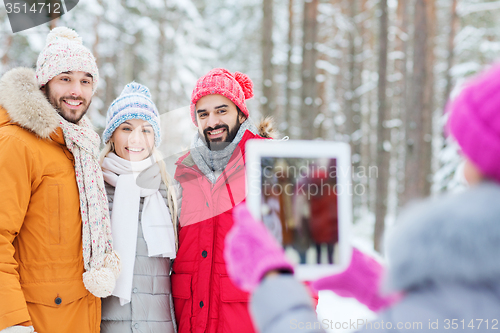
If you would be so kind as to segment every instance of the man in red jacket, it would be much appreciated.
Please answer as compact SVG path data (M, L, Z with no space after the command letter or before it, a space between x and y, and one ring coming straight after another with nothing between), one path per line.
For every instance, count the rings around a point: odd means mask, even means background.
M268 131L259 135L259 131L248 119L249 113L245 103L246 99L253 97L252 82L246 75L237 72L233 74L221 68L212 70L198 80L191 99L191 118L199 130L194 139L189 152L176 162L175 178L182 187L179 238L179 250L173 266L172 287L176 319L180 333L193 332L245 333L255 331L248 312L248 304L249 294L237 288L228 277L223 256L224 241L226 234L233 226L232 208L245 199L245 144L249 139L269 137ZM264 122L259 128L270 128Z

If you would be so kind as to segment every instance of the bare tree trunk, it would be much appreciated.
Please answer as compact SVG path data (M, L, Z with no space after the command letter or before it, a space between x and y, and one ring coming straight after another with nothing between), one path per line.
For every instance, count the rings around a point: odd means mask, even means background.
M339 126L335 122L335 118L338 114L339 109L332 106L338 104L341 84L343 80L339 79L342 75L340 70L338 73L328 71L326 74L327 78L327 82L325 94L325 98L323 103L327 104L325 115L325 117L330 128L327 134L327 140L335 140L339 131ZM327 39L327 46L332 49L339 49L335 37L339 31L338 27L334 24L329 24L328 29L322 33ZM338 65L343 59L334 54L327 54L327 61L336 67L341 69ZM335 7L344 0L329 0L330 7Z
M316 137L326 139L328 132L324 131L324 125L325 115L327 111L327 103L324 102L327 100L327 92L325 80L318 82L317 96L321 99L321 105L318 106L318 114L322 114L322 118L316 118L315 129ZM327 72L322 69L318 71L318 75L325 75Z
M92 46L92 54L94 55L96 62L97 68L100 68L101 64L101 58L98 51L98 46L100 42L99 29L100 22L101 20L101 16L97 16L95 21L94 42ZM100 97L102 94L102 90L98 90L97 93Z
M49 26L50 30L51 30L57 27L57 21L58 21L61 14L59 14L54 10L53 10L49 13L51 20L50 22L49 20ZM49 0L52 9L53 7L54 9L56 3L60 4L60 2L56 0ZM60 11L62 14L62 9Z
M60 19L57 17L53 19L49 22L49 29L51 30L57 27L57 21Z
M315 106L315 100L317 96L316 71L316 65L317 53L316 46L318 25L317 21L318 7L319 0L304 1L303 46L302 73L302 83L301 132L301 139L314 139L314 131L312 131L315 118L317 114L317 109Z
M328 93L326 83L326 77L327 73L326 70L319 68L321 69L317 69L317 78L321 77L323 80L317 80L317 96L321 102L318 106L318 115L321 114L321 118L316 118L315 125L317 126L316 137L326 139L328 133L324 131L324 121L326 117L328 110L328 102L327 104L328 97ZM327 34L322 34L319 38L319 42L324 45L326 45L330 36ZM322 61L328 61L328 56L324 53L319 53L318 59Z
M347 125L347 133L350 137L350 140L352 155L359 157L360 150L359 149L359 135L358 131L360 128L361 123L359 99L355 94L355 90L360 86L360 73L359 68L356 63L356 56L358 52L356 44L356 39L358 36L355 19L357 12L357 0L349 0L349 15L351 20L352 26L349 32L349 53L348 60L350 76L349 77L349 85L347 93L345 96L346 101ZM359 159L353 162L355 166L359 165Z
M427 36L426 68L426 78L424 92L424 107L422 116L423 130L421 160L420 175L422 184L421 191L422 191L421 196L429 196L432 183L432 135L433 129L432 127L435 102L434 79L434 70L435 58L434 50L435 46L436 24L436 8L435 1L431 0L426 0L427 30L428 35Z
M345 69L347 74L348 79L346 83L346 90L343 95L344 103L344 110L346 118L345 127L345 134L349 139L349 143L351 147L351 154L354 154L353 140L352 136L355 131L354 115L353 104L354 82L354 78L355 64L354 59L356 52L356 47L354 43L355 33L354 31L349 31L348 41L349 45L349 49L347 55L347 65ZM351 10L354 5L355 0L349 0L349 6Z
M379 4L381 9L379 42L380 46L379 53L379 69L378 92L378 111L377 134L377 159L378 175L376 189L377 189L376 204L376 210L375 214L376 218L374 236L374 246L376 251L382 252L382 241L385 225L385 218L387 210L388 187L390 158L390 153L384 147L384 143L390 140L390 131L385 127L385 123L388 117L388 112L386 92L387 80L387 64L388 42L388 15L387 0L381 0Z
M274 77L274 67L272 63L273 51L273 0L263 0L263 13L262 36L262 74L263 72L262 81L262 89L263 95L262 108L263 116L269 116L273 114L275 110L275 99L273 85Z
M156 76L155 88L153 97L161 115L164 111L165 112L161 89L161 85L164 75L164 62L166 50L165 45L166 44L165 27L166 20L165 20L164 16L160 16L159 21L159 30L160 34L158 42L158 60L157 58L158 66ZM167 1L164 1L165 8L169 8L168 7Z
M450 32L448 40L448 56L447 60L446 81L446 85L444 99L445 104L449 98L450 93L453 85L451 74L451 68L452 70L455 55L454 46L454 41L459 25L459 21L457 13L457 0L452 0L451 9L451 17Z
M97 68L100 68L101 64L106 62L101 61L101 59L98 50L99 45L101 42L100 36L99 34L100 26L102 19L102 15L97 15L95 20L95 24L94 28L95 30L94 35L95 37L94 42L92 46L92 53L96 59ZM103 0L97 0L98 4L102 7L105 8L105 6L103 2Z
M360 96L362 120L361 129L362 130L361 145L361 165L366 171L372 163L372 159L371 120L371 99L372 94L369 92ZM360 24L361 29L360 33L363 38L363 52L373 50L373 31L370 29L365 29L365 23L373 18L371 11ZM368 175L362 179L365 189L362 199L362 208L370 210L370 202L376 197L375 193L372 193L374 180ZM365 13L369 11L367 4L368 0L362 0L361 7L361 12ZM372 69L372 61L368 61L362 66L370 72ZM362 78L361 84L368 83ZM366 81L371 80L368 77Z
M292 97L292 90L291 86L293 81L292 75L293 71L292 61L291 61L294 43L293 42L293 32L294 26L293 21L294 17L293 4L293 0L289 0L288 8L289 12L288 41L287 67L286 68L287 81L286 90L286 108L284 112L285 114L285 120L286 124L285 135L290 136L291 134L290 130L292 125L292 105L291 101Z
M413 68L412 86L409 98L410 102L407 114L406 131L406 146L405 181L404 204L413 199L424 196L425 181L422 177L421 162L423 149L424 129L423 117L425 106L425 93L428 73L427 64L427 59L428 25L426 4L428 0L416 0L415 5Z
M349 88L348 83L345 82L344 77L349 74L349 65L347 61L348 54L346 54L346 48L344 43L340 43L338 39L333 43L332 48L336 49L340 54L335 58L335 63L339 70L335 77L335 81L333 87L333 95L335 99L335 104L337 104L336 114L340 110L346 119L343 123L336 123L336 132L339 134L350 134L349 129L348 119L350 115L346 106L347 102L345 96ZM348 12L346 8L346 3L348 4L349 0L331 0L332 5L339 4L342 18L348 16ZM333 37L341 33L341 29L337 28L332 34ZM339 136L338 134L336 140L337 140Z
M139 46L143 38L143 31L139 30L134 34L134 42L132 45L132 63L130 64L132 68L132 76L130 80L130 81L134 80L138 78L140 73L143 71L144 65L139 55L140 53L138 49Z
M104 76L104 80L106 83L104 103L105 107L101 112L104 115L106 115L107 109L109 107L116 96L115 87L119 86L118 85L118 82L117 77L113 76L106 75ZM117 52L113 52L111 59L108 58L106 62L114 64L118 64L119 60L118 59L118 54Z
M361 84L362 63L357 61L357 57L360 49L362 50L363 44L359 39L362 41L363 37L358 30L356 20L358 13L358 0L349 0L348 3L351 26L348 37L349 43L348 65L349 71L348 89L345 95L346 125L346 134L348 135L351 148L352 165L354 171L352 176L353 182L353 188L357 188L357 184L361 184L362 180L358 175L361 162L361 125L362 121L361 104L361 98L356 94L356 90ZM353 193L353 212L354 222L359 216L359 209L355 209L361 206L362 200L360 193L357 191Z
M399 32L396 38L396 43L395 47L396 51L400 52L402 58L395 61L395 69L401 76L400 80L396 83L394 88L395 94L394 98L396 107L399 112L399 116L402 124L397 132L396 137L393 141L395 148L395 157L397 165L396 186L396 190L398 194L398 202L402 201L401 198L403 192L405 175L404 173L405 161L404 125L406 122L407 104L408 106L407 95L408 71L407 72L408 52L408 29L409 23L408 10L409 0L399 0L397 11L397 25Z
M13 35L11 35L9 34L7 38L7 44L3 52L5 52L4 53L1 59L2 66L6 66L10 61L9 52L10 47L12 46L13 40Z

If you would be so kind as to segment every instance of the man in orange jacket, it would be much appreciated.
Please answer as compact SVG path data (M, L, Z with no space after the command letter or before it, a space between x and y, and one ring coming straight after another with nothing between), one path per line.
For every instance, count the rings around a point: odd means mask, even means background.
M112 250L109 217L102 176L97 160L100 139L85 117L99 78L95 59L73 30L62 27L51 30L45 48L39 56L36 71L26 68L15 68L4 74L0 80L0 199L2 206L0 214L0 333L31 332L45 333L62 332L97 333L100 329L100 298L111 294L119 269L119 260Z

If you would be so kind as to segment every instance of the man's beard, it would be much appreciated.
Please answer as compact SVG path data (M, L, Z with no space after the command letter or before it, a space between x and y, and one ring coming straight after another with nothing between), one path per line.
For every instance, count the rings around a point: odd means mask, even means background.
M90 105L85 99L81 98L76 98L69 96L70 97L63 96L57 101L55 97L51 96L50 91L48 83L45 87L45 95L49 102L62 117L67 121L72 123L77 124L86 113ZM82 101L82 104L85 108L80 115L75 115L71 113L65 114L62 109L62 105L64 99L69 100L75 100Z
M228 124L224 124L218 125L213 128L211 127L207 128L203 131L205 140L209 149L213 151L218 151L222 150L226 147L233 141L236 136L241 125L237 117L236 124L230 132ZM223 142L220 138L212 141L209 140L208 136L208 132L217 130L222 128L226 129L227 135L226 139Z

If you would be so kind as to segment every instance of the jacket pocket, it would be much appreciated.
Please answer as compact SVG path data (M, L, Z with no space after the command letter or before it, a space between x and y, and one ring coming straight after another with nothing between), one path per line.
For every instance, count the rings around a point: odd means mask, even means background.
M74 280L70 281L35 283L21 285L25 297L28 310L31 316L32 322L37 332L65 332L94 333L99 332L100 318L100 299L91 294L85 288L81 280Z
M52 184L48 186L46 199L47 201L46 205L47 209L48 229L48 241L50 245L56 245L61 244L61 211L62 185L58 184Z
M192 305L192 290L191 286L192 280L192 276L189 274L171 274L171 280L172 294L174 306L175 317L178 327L178 332L191 332Z
M241 290L234 285L227 276L221 276L220 281L220 296L219 327L218 332L227 333L233 332L246 333L251 333L255 332L251 318L249 314L248 301L249 303L249 293Z
M36 283L24 284L21 286L27 303L33 303L53 307L61 307L71 303L88 295L89 291L85 289L82 281L62 281L64 282Z

